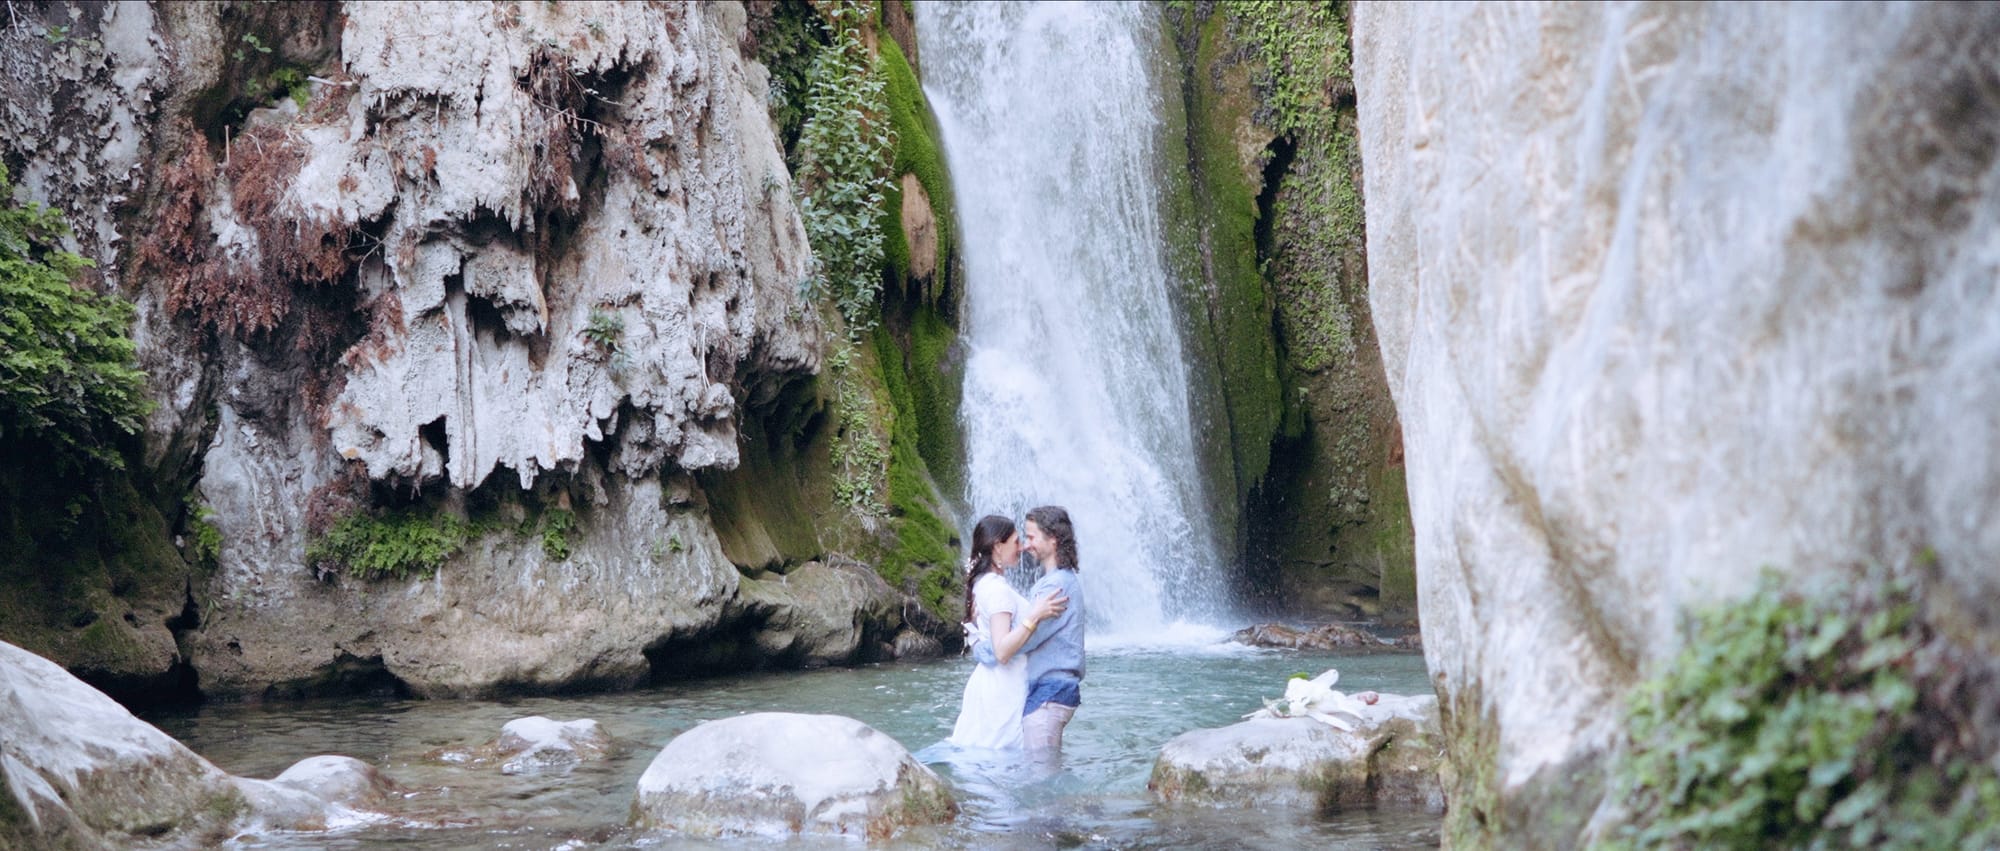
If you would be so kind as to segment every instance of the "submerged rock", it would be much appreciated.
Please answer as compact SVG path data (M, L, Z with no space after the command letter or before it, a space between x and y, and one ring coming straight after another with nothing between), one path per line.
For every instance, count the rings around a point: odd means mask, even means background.
M820 834L884 840L911 826L947 822L955 815L957 806L943 780L919 762L897 741L852 718L788 713L758 713L704 723L676 737L658 754L639 781L633 819L641 827L673 830L695 836Z
M325 831L379 818L369 810L379 809L393 788L372 766L350 757L325 755L303 759L270 781L238 777L233 780L249 804L250 816L239 830Z
M558 722L543 716L529 716L507 722L496 739L481 746L465 749L438 749L425 756L431 760L459 765L482 766L498 763L503 774L532 774L547 771L565 771L586 760L600 759L609 754L612 746L610 738L595 720L586 719Z
M1360 629L1340 624L1325 624L1304 629L1274 623L1257 625L1240 630L1231 636L1232 641L1251 646L1296 649L1326 650L1335 649L1392 649L1403 646L1396 642L1382 639Z
M271 781L231 776L50 661L0 641L0 847L108 848L138 845L208 846L255 826L286 830L319 830L369 817L362 809L379 802L387 786L371 767L344 757L316 757L304 760Z
M532 716L507 722L495 744L498 751L508 756L500 769L507 774L534 773L550 769L566 769L584 760L602 757L610 750L610 740L595 720L583 719L566 722L557 722L542 716Z
M1350 733L1309 717L1257 718L1229 726L1187 732L1168 742L1156 762L1147 788L1162 802L1213 805L1257 804L1328 810L1351 806L1392 805L1442 811L1445 803L1439 772L1443 764L1436 698L1429 696L1381 695L1375 704L1353 707L1357 728Z

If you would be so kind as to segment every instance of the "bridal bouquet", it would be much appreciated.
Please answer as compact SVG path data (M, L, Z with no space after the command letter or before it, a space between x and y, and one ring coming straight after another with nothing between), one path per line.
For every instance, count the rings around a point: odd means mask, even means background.
M1333 688L1340 678L1337 669L1329 669L1316 677L1307 678L1302 675L1291 678L1287 683L1284 697L1264 700L1264 708L1248 714L1244 718L1309 717L1350 733L1362 722L1361 708L1374 701L1363 698L1373 693L1363 693L1364 697L1349 696Z

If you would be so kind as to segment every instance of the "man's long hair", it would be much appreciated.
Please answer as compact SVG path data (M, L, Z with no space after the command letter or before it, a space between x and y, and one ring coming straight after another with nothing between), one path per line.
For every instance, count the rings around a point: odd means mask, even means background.
M1026 520L1033 523L1057 542L1056 567L1081 572L1073 526L1067 511L1059 506L1047 505L1031 509L1026 516Z

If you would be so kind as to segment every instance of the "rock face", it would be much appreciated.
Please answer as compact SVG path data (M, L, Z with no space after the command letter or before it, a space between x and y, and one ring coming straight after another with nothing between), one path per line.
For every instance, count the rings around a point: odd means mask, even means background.
M147 423L145 473L172 533L221 541L200 571L146 582L131 610L90 602L115 639L146 645L118 663L198 681L205 694L266 697L384 686L429 696L628 685L699 665L679 658L755 633L756 662L878 659L906 622L870 588L791 596L739 591L740 570L783 569L823 555L810 527L779 542L780 563L735 563L716 531L756 538L752 503L794 505L811 456L779 440L813 421L823 336L815 310L798 295L811 261L782 153L768 118L766 70L742 56L744 12L739 3L481 6L320 2L243 7L110 4L2 33L5 153L36 197L72 213L79 249L141 308L134 335L157 407ZM307 555L309 544L348 517L401 515L471 519L461 551L434 575L363 580ZM781 466L733 482L747 442ZM83 648L64 664L98 662Z
M1377 704L1354 709L1361 723L1350 733L1309 717L1257 718L1226 727L1191 731L1169 741L1156 761L1148 787L1157 798L1168 803L1297 807L1321 811L1371 805L1414 806L1440 812L1445 806L1440 776L1443 748L1435 697L1382 695Z
M368 336L341 355L345 383L324 411L226 405L200 489L224 520L218 597L240 601L192 643L195 663L218 691L243 691L320 675L343 655L378 663L420 694L466 693L503 685L634 684L651 670L642 650L671 636L713 628L738 579L707 522L689 510L688 486L661 474L736 465L736 394L769 395L779 380L817 368L817 330L795 292L808 258L781 157L723 12L698 6L522 7L512 10L420 4L356 4L348 8L340 58L355 87L343 110L287 126L303 161L286 197L304 215L383 230L382 261L357 272L374 317ZM364 468L368 480L473 487L525 488L554 473L577 495L578 546L559 559L532 537L488 536L445 576L380 592L319 584L301 561L315 495L335 486L343 458ZM285 379L248 363L234 386L262 394Z
M2000 528L1986 520L2000 511L2000 398L1994 229L2000 226L2000 14L1990 7L1947 4L1744 6L1628 4L1359 6L1354 33L1373 313L1404 429L1427 654L1454 749L1453 832L1520 831L1552 846L1574 843L1605 788L1586 779L1604 763L1627 691L1678 650L1677 623L1690 607L1743 594L1767 564L1804 579L1872 562L1921 572L1927 611L1988 660L2000 639L2000 613L1980 603L2000 592Z
M271 781L232 777L44 658L0 642L0 847L107 848L146 845L198 847L212 845L251 825L287 830L322 830L363 816L359 809L379 801L385 786L372 768L346 757L317 757L302 761Z
M702 837L745 834L779 837L796 834L843 835L874 840L891 837L905 827L950 821L957 808L944 781L913 758L898 742L858 721L840 716L781 713L758 713L704 723L673 739L655 758L639 781L633 821L641 827L667 829Z

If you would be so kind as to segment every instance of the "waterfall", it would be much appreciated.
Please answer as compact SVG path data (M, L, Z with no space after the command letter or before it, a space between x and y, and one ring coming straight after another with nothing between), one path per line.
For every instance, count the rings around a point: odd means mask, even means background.
M1224 617L1221 561L1205 506L1190 412L1189 379L1173 311L1161 209L1158 144L1162 90L1154 68L1161 21L1144 3L917 3L919 44L927 94L941 125L961 223L967 306L962 330L969 347L963 408L968 454L968 500L975 514L1000 513L1019 518L1035 504L1066 506L1076 527L1093 640L1158 642L1186 623L1211 624Z

